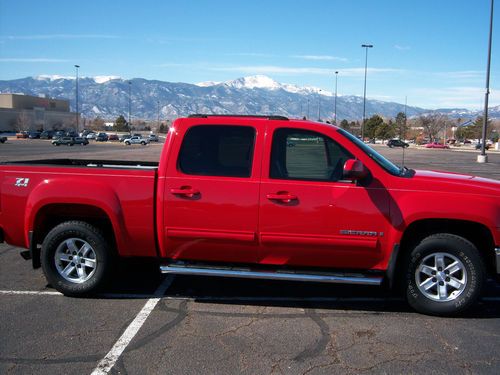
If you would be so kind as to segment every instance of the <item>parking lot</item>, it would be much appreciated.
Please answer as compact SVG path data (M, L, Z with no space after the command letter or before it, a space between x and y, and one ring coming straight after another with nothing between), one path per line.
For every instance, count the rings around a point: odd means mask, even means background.
M165 277L159 274L155 265L145 262L122 262L117 268L111 284L94 298L71 298L63 296L47 285L41 270L33 270L30 263L19 256L19 250L3 243L0 248L0 374L235 374L428 373L468 373L497 374L500 369L500 284L492 280L488 281L482 301L465 316L458 318L437 318L414 313L399 296L375 287L336 286L319 284L174 276ZM92 143L87 146L55 147L45 140L10 140L0 146L0 161L60 158L108 159L154 161L159 159L162 143L128 147L119 143ZM431 150L412 148L405 151L405 164L409 167L468 173L500 180L500 153L490 153L488 164L476 164L477 152L458 150ZM402 160L402 150L376 145L377 149L399 165Z

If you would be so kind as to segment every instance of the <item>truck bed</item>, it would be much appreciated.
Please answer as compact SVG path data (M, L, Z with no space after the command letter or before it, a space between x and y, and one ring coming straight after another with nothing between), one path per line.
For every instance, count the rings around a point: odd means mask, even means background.
M28 248L30 244L29 233L47 221L46 217L64 217L75 216L81 220L95 219L107 222L110 227L109 234L114 233L117 252L122 256L133 256L152 257L156 256L155 229L155 206L157 171L158 163L148 162L67 159L43 159L39 160L8 162L0 163L0 231L7 242L17 246Z

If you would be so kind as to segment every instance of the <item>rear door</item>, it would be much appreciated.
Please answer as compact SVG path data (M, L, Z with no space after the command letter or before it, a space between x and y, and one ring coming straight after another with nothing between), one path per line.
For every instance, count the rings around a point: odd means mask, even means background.
M232 125L204 124L194 125L180 129L174 140L172 155L178 156L169 158L164 195L164 236L168 258L180 260L192 260L248 263L257 261L258 241L257 242L260 161L263 136L247 119Z

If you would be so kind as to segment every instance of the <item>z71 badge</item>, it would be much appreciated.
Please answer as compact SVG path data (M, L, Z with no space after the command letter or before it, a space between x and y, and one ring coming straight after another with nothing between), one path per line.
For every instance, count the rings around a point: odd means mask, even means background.
M27 187L29 183L29 178L16 178L15 186L18 187Z

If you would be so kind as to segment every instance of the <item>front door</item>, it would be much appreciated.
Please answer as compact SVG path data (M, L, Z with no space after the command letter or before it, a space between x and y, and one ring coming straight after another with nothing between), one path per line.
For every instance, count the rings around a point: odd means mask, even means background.
M272 150L264 159L261 185L259 222L260 238L262 245L258 260L262 264L340 268L373 268L381 259L381 244L385 241L384 233L388 223L388 195L385 190L356 184L351 181L343 180L343 167L346 160L354 158L352 154L334 140L335 129L322 126L325 130L320 132L296 128L285 128L272 125L268 129L265 150Z

